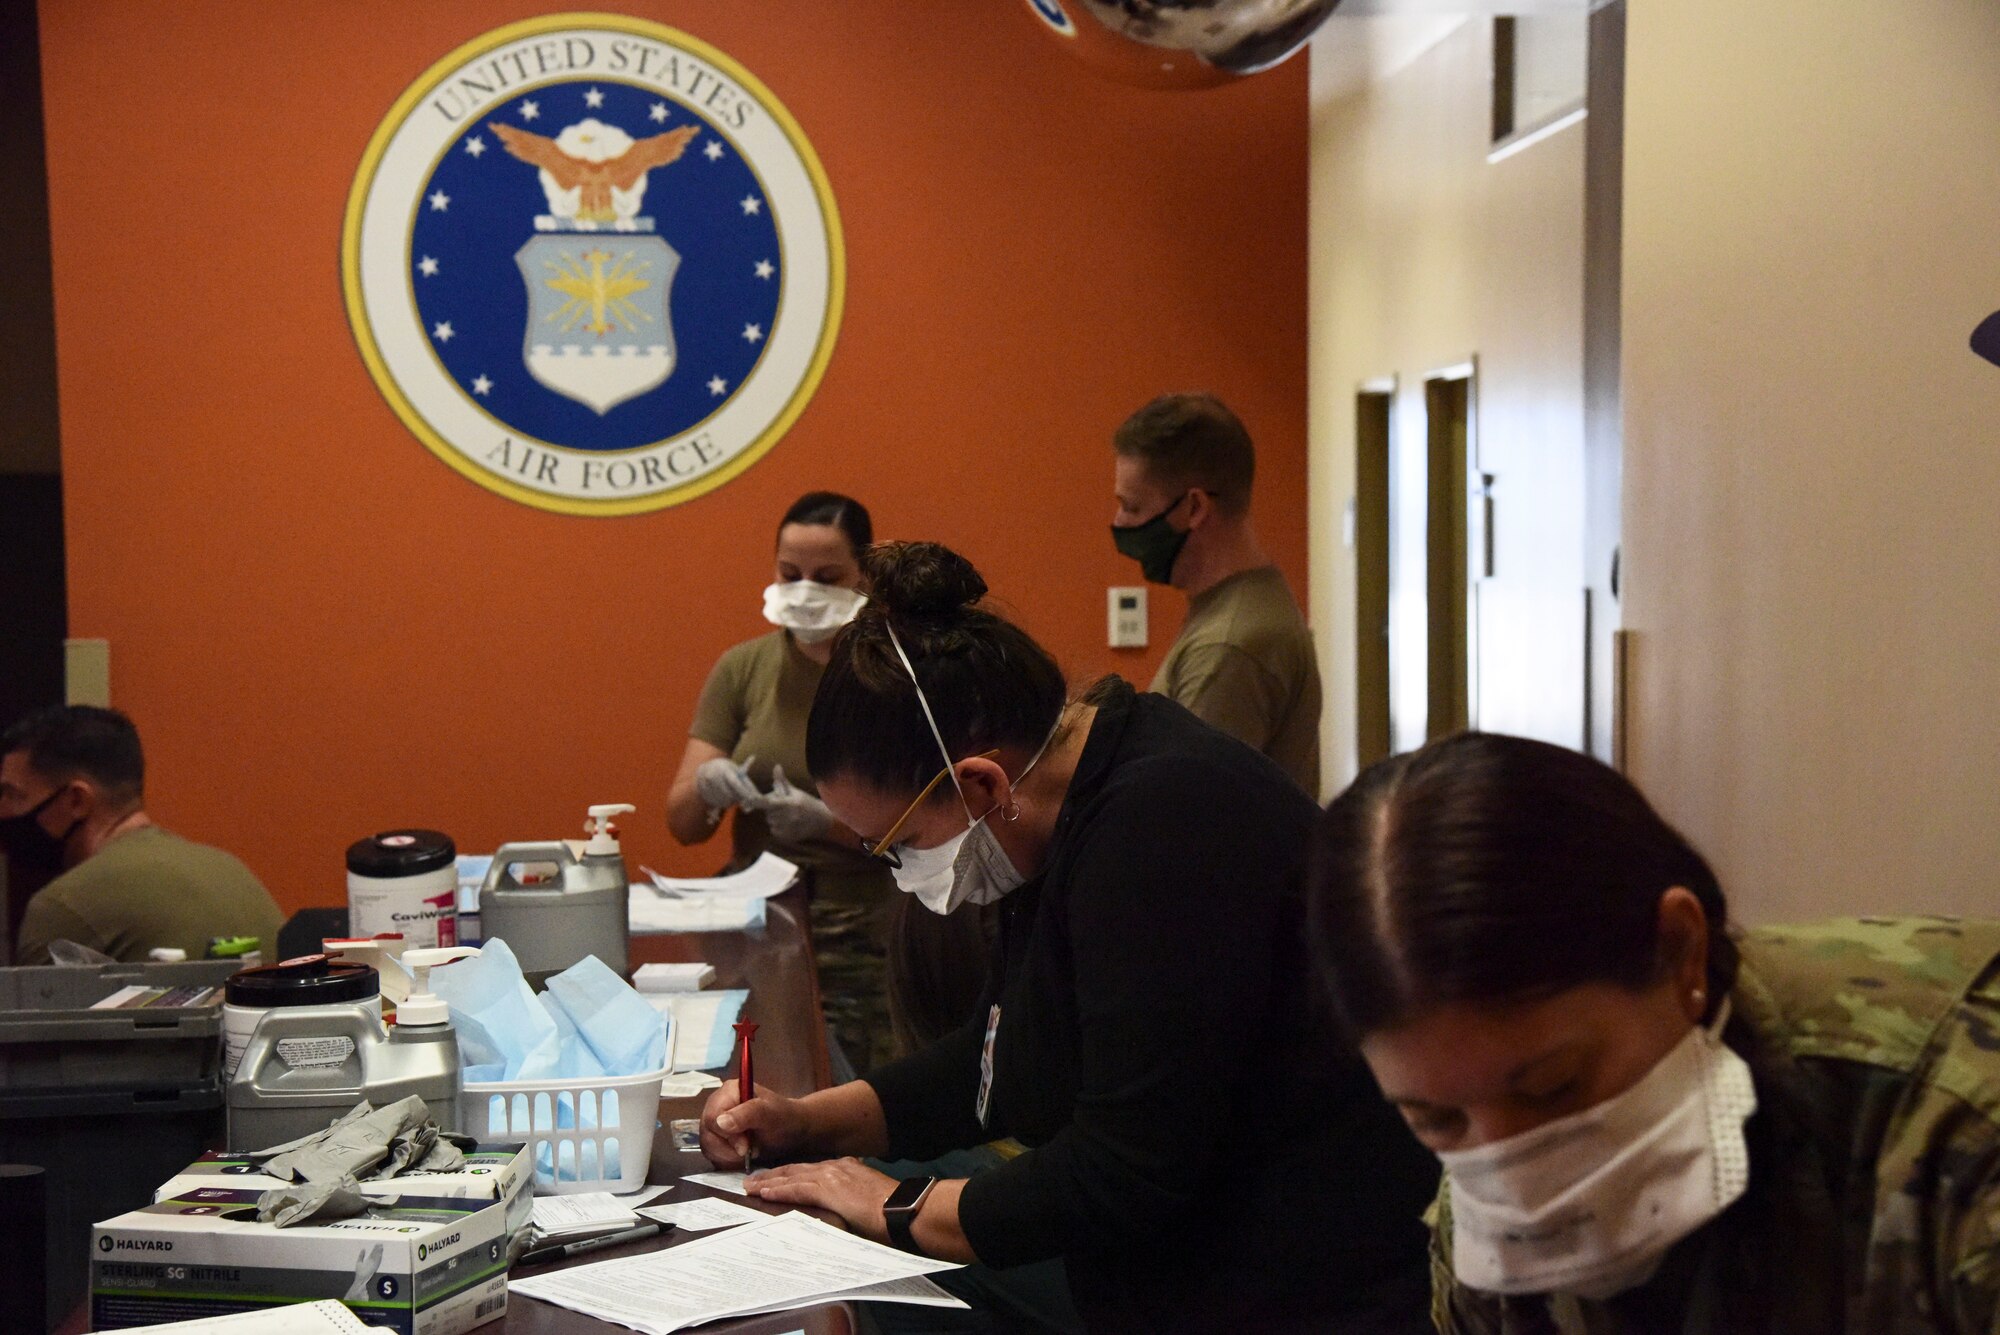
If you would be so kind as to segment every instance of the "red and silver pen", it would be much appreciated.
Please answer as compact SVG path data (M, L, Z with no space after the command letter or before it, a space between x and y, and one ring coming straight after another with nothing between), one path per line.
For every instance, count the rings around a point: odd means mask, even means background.
M739 1068L738 1081L740 1102L746 1102L755 1097L755 1087L752 1048L752 1039L759 1026L756 1022L740 1021L732 1025L739 1037ZM753 1171L754 1147L746 1131L743 1171L746 1176Z

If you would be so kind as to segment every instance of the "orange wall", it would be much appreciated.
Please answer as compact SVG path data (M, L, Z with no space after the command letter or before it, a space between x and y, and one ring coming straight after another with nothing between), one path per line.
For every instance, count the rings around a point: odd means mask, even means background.
M355 354L338 287L339 226L357 160L381 116L412 78L466 38L541 10L492 0L274 5L259 0L93 5L41 3L73 635L111 640L114 699L140 722L152 761L152 806L171 827L239 852L289 907L341 901L344 845L390 824L433 824L469 848L577 832L587 802L634 801L627 857L665 869L711 870L724 849L677 850L663 831L662 801L701 681L722 648L757 633L775 518L802 489L832 486L865 499L883 536L939 538L963 550L1078 679L1115 668L1144 682L1182 615L1179 595L1157 594L1150 653L1105 649L1105 586L1136 577L1108 543L1111 427L1162 388L1211 387L1237 405L1260 440L1264 535L1302 596L1305 576L1306 62L1208 95L1155 94L1108 84L1072 62L1018 2L911 5L907 0L683 0L627 8L716 44L762 79L800 120L830 173L850 257L847 312L827 379L792 433L740 479L695 502L632 519L585 519L542 513L494 495L451 472L403 430Z

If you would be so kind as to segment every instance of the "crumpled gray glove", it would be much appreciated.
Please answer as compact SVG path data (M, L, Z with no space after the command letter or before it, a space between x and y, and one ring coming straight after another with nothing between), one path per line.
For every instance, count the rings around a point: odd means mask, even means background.
M334 1181L302 1182L267 1190L258 1198L257 1221L284 1227L315 1219L322 1222L359 1216L373 1205L394 1205L400 1198L400 1194L365 1196L353 1177L344 1177Z
M701 764L696 770L696 789L699 797L714 814L759 800L762 795L748 775L748 765L754 762L754 757L740 765L725 757L716 757Z
M753 806L764 816L771 833L777 838L790 843L802 843L823 836L835 826L836 820L827 806L816 797L796 788L790 783L780 765L774 767L772 789Z

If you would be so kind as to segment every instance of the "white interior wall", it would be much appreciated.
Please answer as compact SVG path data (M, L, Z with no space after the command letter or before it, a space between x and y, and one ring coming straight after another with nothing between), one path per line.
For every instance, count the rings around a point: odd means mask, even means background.
M1400 490L1395 528L1404 577L1422 590L1424 380L1430 372L1478 358L1476 424L1482 466L1496 476L1496 578L1482 584L1479 723L1486 728L1581 745L1583 724L1582 321L1584 135L1577 125L1491 164L1491 22L1458 20L1335 19L1314 44L1311 193L1311 611L1327 693L1323 724L1328 792L1345 785L1355 773L1355 572L1344 516L1354 488L1355 394L1364 382L1397 376L1396 433ZM1356 48L1384 56L1370 77L1355 78ZM1421 604L1402 599L1402 614L1416 618L1415 648L1421 646Z
M1632 631L1628 736L1634 777L1712 859L1748 919L1789 919L1847 911L1932 910L1994 915L2000 897L2000 518L2000 372L1967 350L1970 331L2000 305L2000 7L1991 0L1909 0L1888 8L1783 0L1631 0L1625 218L1625 623Z

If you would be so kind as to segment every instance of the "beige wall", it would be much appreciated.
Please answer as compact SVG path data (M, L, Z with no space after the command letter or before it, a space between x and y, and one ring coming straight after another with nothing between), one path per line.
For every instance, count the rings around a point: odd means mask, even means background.
M1625 623L1634 631L1629 728L1635 777L1713 859L1748 919L1771 920L1846 911L1938 909L2000 916L2000 371L1968 352L1969 332L2000 304L2000 7L1991 0L1905 0L1893 6L1828 5L1818 0L1633 0L1630 26L1625 269Z
M1502 162L1489 164L1491 24L1485 19L1446 23L1415 59L1378 27L1394 20L1336 19L1315 46L1311 193L1311 611L1326 686L1325 751L1330 792L1355 772L1355 567L1342 517L1354 489L1354 396L1363 381L1399 377L1396 428L1405 461L1397 540L1421 596L1423 383L1426 374L1477 356L1479 451L1496 482L1496 578L1482 585L1481 725L1576 746L1582 744L1583 586L1582 282L1584 133L1576 125ZM1373 43L1401 67L1374 83L1355 79L1352 45Z

